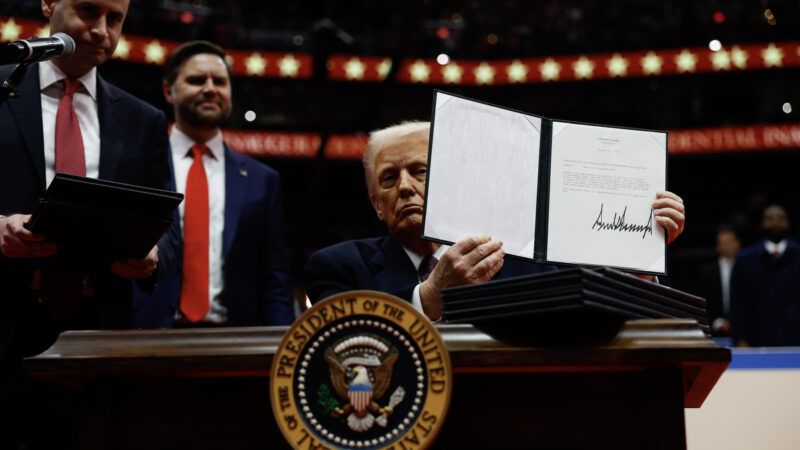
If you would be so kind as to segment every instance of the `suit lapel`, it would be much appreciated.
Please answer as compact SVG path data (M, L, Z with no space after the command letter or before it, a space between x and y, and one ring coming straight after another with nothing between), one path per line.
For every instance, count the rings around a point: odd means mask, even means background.
M128 111L124 102L119 102L119 97L98 74L97 79L98 113L100 132L100 155L99 178L104 179L114 179L123 149L124 130L126 129L125 119Z
M225 148L225 204L223 240L223 260L227 260L228 256L238 228L238 223L247 195L249 178L249 174L242 160L235 155L226 145Z
M45 187L45 173L44 150L42 116L38 63L29 67L28 72L17 90L17 96L10 98L7 103L16 121L32 161L42 189Z
M416 270L408 256L398 241L391 236L387 236L381 244L380 251L376 253L371 262L375 271L374 279L376 284L375 288L382 291L390 292L394 291L403 286L415 285L419 282Z

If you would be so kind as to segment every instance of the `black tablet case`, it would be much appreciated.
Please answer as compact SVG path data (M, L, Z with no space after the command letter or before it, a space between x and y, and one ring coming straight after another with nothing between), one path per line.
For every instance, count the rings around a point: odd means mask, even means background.
M25 227L33 232L42 235L59 245L59 258L86 264L105 264L111 261L145 257L172 223L174 211L183 199L183 194L110 181L57 173Z

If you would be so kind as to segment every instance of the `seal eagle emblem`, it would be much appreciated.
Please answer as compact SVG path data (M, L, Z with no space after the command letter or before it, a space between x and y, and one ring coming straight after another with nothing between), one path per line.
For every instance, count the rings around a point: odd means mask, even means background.
M329 297L306 311L287 331L273 359L270 382L271 400L274 416L282 432L290 444L296 448L416 449L429 447L443 424L450 398L452 379L449 355L436 329L428 319L407 302L384 293L369 291L352 291Z
M385 427L387 423L387 418L403 399L405 392L401 385L396 388L387 405L381 407L372 398L381 399L389 387L393 368L398 356L397 349L373 335L362 335L347 338L328 348L325 354L325 359L329 366L331 381L335 391L340 397L350 402L342 408L337 408L332 412L336 417L346 416L348 425L353 431L360 432L369 430L377 420L378 425Z

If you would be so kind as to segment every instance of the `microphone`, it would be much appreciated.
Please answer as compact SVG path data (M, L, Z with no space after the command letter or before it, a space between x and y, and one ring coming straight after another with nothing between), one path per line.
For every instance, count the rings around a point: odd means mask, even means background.
M25 63L33 63L48 60L55 57L66 56L71 55L75 50L75 41L68 35L62 32L58 32L47 38L31 38L18 41L0 46L0 64Z

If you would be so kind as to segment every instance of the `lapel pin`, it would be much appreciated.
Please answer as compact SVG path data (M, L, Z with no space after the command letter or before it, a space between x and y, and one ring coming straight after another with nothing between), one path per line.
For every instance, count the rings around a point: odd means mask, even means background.
M242 177L247 177L248 175L248 174L247 170L241 168L239 172Z

